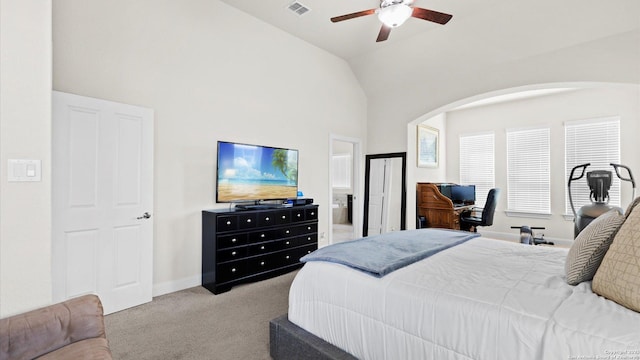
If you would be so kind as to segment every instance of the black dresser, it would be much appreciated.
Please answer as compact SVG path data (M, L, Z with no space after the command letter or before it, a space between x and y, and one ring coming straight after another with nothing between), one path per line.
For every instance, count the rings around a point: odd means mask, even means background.
M230 290L232 286L243 283L266 279L289 272L302 266L298 259L317 249L318 229L318 205L307 205L287 208L250 210L218 209L202 211L202 285L210 291L217 294Z

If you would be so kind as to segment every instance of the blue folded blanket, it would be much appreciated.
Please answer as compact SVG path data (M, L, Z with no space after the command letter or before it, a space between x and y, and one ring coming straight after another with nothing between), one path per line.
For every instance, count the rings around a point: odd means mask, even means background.
M301 262L316 261L326 261L346 265L377 277L381 277L393 271L428 257L441 251L457 245L479 236L479 234L445 229L418 229L392 232L331 245L319 249L301 258Z

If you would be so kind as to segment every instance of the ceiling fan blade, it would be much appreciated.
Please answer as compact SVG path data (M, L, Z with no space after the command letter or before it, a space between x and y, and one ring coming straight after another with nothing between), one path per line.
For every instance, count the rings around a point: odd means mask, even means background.
M371 10L366 10L349 14L344 15L331 18L330 20L335 23L336 22L347 20L363 16L370 15L375 13L376 9L369 9Z
M447 14L435 11L422 8L414 7L413 10L412 17L418 18L440 24L446 24L452 17L452 15Z
M390 32L392 28L383 24L377 37L376 42L379 42L387 40L389 36Z

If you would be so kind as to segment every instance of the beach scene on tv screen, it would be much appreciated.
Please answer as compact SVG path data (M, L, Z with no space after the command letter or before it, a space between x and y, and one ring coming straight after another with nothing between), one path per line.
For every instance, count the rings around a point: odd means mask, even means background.
M297 150L293 150L220 142L218 150L218 176L217 183L218 201L229 202L268 199L283 199L297 197L297 175L298 154Z

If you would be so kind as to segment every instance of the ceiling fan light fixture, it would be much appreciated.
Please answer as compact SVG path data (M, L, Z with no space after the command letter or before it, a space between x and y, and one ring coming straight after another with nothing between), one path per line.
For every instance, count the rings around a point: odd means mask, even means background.
M380 8L377 13L379 20L384 24L389 27L396 27L401 25L412 15L413 9L407 5L400 3Z

